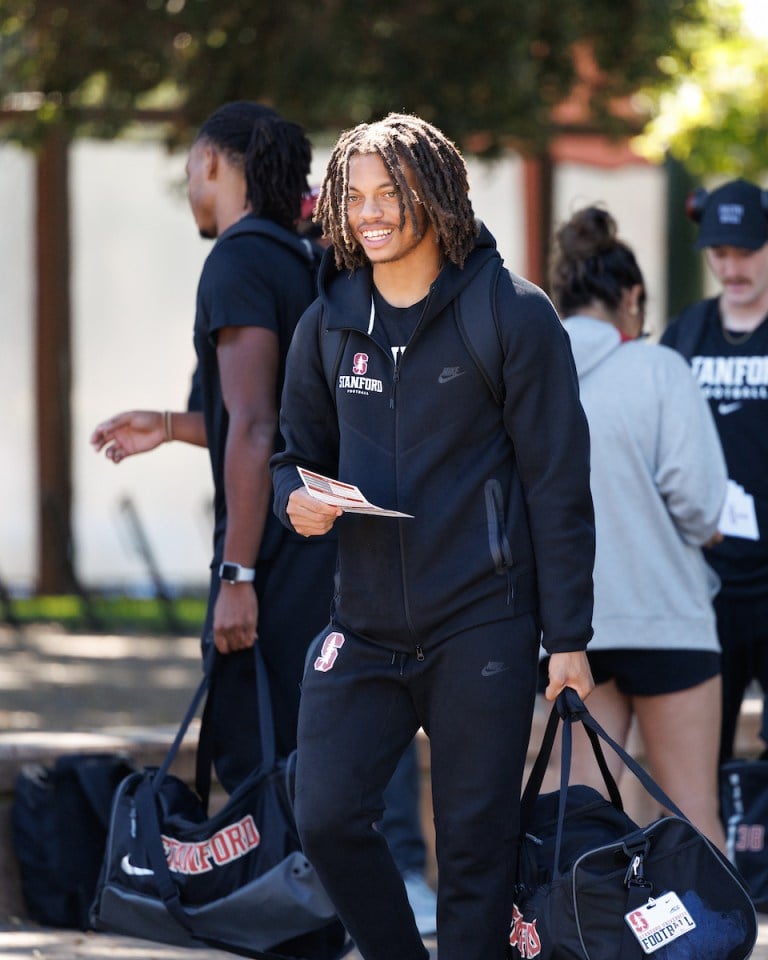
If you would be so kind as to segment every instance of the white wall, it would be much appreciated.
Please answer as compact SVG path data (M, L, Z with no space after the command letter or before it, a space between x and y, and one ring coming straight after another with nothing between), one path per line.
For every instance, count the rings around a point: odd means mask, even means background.
M205 585L210 551L210 475L206 451L174 443L116 466L92 451L87 440L95 424L114 412L134 407L182 409L194 363L192 329L197 278L211 244L198 237L184 196L183 156L169 156L160 145L148 141L77 142L71 160L74 391L73 395L74 521L78 571L87 586L147 587L148 578L117 505L124 495L133 498L165 578L174 585ZM33 346L33 168L30 156L0 143L0 371L5 397L0 413L0 573L15 589L32 587L36 565ZM662 315L663 264L659 262L663 223L663 186L659 170L638 166L609 171L565 165L556 172L555 218L559 221L585 202L604 201L616 216L623 236L634 247L648 281L651 319ZM475 212L486 222L511 270L525 271L521 163L512 157L489 164L469 161L470 185ZM329 151L317 150L311 180L319 183Z
M211 244L199 237L189 212L184 189L183 156L170 156L157 146L143 143L83 143L76 144L72 153L74 360L75 527L80 572L86 583L144 580L144 569L127 533L128 528L116 505L122 496L132 497L156 552L159 568L170 581L205 582L210 545L207 509L212 495L207 451L182 444L170 444L116 466L92 451L87 440L95 423L113 413L134 407L183 409L195 360L192 335L197 277Z
M31 508L35 479L35 427L30 393L33 374L33 342L34 278L32 248L34 222L32 162L20 151L0 144L0 320L0 381L4 400L0 407L0 573L4 578L27 579L31 576L36 529L35 518Z
M633 250L645 279L647 293L646 330L658 337L663 331L666 319L665 287L666 276L663 252L666 223L665 182L659 168L638 164L609 169L602 169L573 164L561 164L557 170L553 215L556 225L566 221L580 208L592 204L603 204L617 221L619 235Z

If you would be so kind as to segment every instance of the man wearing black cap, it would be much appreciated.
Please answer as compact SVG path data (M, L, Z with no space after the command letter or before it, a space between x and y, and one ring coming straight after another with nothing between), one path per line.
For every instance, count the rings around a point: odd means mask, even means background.
M754 678L768 695L768 322L768 192L742 179L729 182L710 193L700 188L689 198L688 213L700 226L696 247L704 250L707 265L721 287L720 295L688 306L666 331L661 341L685 355L711 408L719 432L729 472L729 493L721 521L722 540L707 551L707 559L723 583L715 603L722 654L723 703L721 761L732 757L736 726L745 690ZM761 737L768 745L768 718L764 709Z

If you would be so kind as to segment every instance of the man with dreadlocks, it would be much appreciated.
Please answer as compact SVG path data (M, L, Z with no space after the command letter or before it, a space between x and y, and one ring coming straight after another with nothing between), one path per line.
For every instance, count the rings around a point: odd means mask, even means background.
M286 448L272 459L276 511L287 526L308 538L338 531L339 555L333 619L305 673L299 716L296 812L303 845L365 960L423 960L427 955L384 839L372 826L381 817L382 793L399 757L421 725L429 736L438 866L438 939L440 960L503 960L509 935L521 782L534 704L540 633L550 657L548 699L570 685L584 698L593 686L584 650L591 635L594 527L589 485L588 434L567 337L548 299L536 287L503 271L491 289L491 267L501 262L491 235L474 219L463 158L443 133L414 116L395 114L343 133L332 153L318 203L318 219L333 244L320 267L320 299L302 316L289 352L280 419ZM471 291L489 315L460 316L463 324L492 324L495 308L503 356L504 404L495 399L456 323ZM297 465L359 486L371 502L412 516L395 519L350 513L312 498L303 488ZM322 347L325 339L339 342L336 373L330 391Z
M221 783L231 792L259 761L252 649L256 635L269 672L278 752L286 756L295 746L299 685L307 646L328 619L335 563L335 536L311 544L282 527L273 514L269 457L280 445L277 412L287 350L297 320L315 296L315 281L307 248L295 232L311 161L311 147L302 129L269 108L250 102L231 102L218 109L203 124L189 152L186 169L189 203L201 236L217 241L205 262L199 282L194 336L201 410L186 412L135 411L119 414L96 427L91 442L115 463L174 439L208 447L214 482L215 521L208 612L203 634L204 653L214 643L219 652L211 698L215 766Z

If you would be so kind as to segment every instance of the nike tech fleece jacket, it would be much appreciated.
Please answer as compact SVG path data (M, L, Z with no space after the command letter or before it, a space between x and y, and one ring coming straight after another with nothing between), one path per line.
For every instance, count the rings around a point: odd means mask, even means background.
M589 484L589 437L568 338L548 298L538 288L502 269L494 290L483 267L499 256L490 233L484 227L463 269L447 262L429 291L423 314L402 355L396 360L372 307L372 270L338 271L329 250L320 270L320 296L300 320L288 356L280 419L286 448L272 459L276 514L290 527L286 509L289 494L301 484L296 465L357 485L372 503L414 515L403 520L345 513L336 523L339 543L335 621L382 646L411 653L467 628L534 612L548 652L584 650L591 635L594 523ZM493 323L492 307L496 312L503 357L504 404L499 407L466 345L456 321L464 290L477 282L489 287L478 300L488 304L487 315L463 318L463 323ZM324 372L320 343L326 329L346 331L332 392Z

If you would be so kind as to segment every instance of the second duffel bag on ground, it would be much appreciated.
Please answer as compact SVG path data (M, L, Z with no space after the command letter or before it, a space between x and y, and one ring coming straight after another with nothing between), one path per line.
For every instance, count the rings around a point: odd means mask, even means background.
M211 757L198 757L198 793L167 772L207 688L208 674L204 677L161 768L133 774L121 783L114 800L102 874L91 916L94 928L189 947L209 945L247 956L284 956L328 960L344 951L345 933L313 869L301 851L289 795L289 761L275 758L273 724L265 669L257 653L257 675L263 764L234 791L223 808L210 817L206 809Z
M541 748L524 792L521 811L522 839L510 937L510 957L543 960L640 960L649 956L657 960L746 960L758 937L754 907L737 871L669 799L641 766L603 731L574 691L566 688L553 707ZM615 751L657 802L673 812L641 828L625 814L618 789L603 756L600 739ZM568 786L573 722L582 721L602 772L610 800L584 785ZM560 719L563 725L560 791L540 796L541 785Z
M722 764L720 770L720 795L721 815L725 831L728 857L743 877L758 911L768 912L768 789L768 759L761 758L756 760L732 759Z
M79 753L60 756L51 767L35 764L25 765L17 776L11 820L14 848L18 861L24 903L31 918L39 923L55 927L88 929L90 908L103 860L113 796L120 783L137 768L126 755L112 753Z

